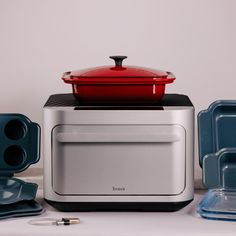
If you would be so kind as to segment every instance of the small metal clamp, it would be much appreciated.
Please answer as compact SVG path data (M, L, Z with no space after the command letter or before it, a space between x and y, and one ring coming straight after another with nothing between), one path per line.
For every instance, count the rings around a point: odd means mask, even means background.
M80 219L78 218L61 218L63 219L59 220L56 221L56 225L64 225L79 224L80 223Z

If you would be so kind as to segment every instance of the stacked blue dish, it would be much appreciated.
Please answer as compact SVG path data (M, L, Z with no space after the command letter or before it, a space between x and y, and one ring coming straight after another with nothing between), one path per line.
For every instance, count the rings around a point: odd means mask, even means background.
M231 220L236 221L236 100L220 100L211 104L207 110L201 111L198 115L198 126L199 148L199 163L203 170L203 184L209 189L199 204L198 203L197 211L201 216L208 219Z
M40 128L38 124L31 122L26 116L19 114L0 114L0 219L9 218L9 217L18 216L36 215L41 214L43 208L35 200L38 184L30 183L26 183L19 179L13 177L14 173L22 172L32 164L36 163L39 159L40 135Z

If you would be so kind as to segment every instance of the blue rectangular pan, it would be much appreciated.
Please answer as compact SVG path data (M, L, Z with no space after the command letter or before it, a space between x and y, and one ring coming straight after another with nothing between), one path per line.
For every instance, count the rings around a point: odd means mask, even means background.
M202 165L204 156L211 153L217 153L220 149L225 148L236 148L236 100L218 100L210 105L208 109L201 111L198 115L198 130L199 152L199 163L201 167Z

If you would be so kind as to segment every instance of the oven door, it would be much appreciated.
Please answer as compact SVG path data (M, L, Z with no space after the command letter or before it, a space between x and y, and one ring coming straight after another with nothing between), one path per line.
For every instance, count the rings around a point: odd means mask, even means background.
M178 195L185 189L185 130L182 126L176 125L89 125L59 125L54 128L52 132L52 167L53 189L57 194L64 195Z

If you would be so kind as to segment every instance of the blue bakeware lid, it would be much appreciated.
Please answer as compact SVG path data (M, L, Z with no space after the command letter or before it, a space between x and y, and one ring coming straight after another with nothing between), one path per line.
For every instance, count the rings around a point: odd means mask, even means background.
M30 121L27 117L21 114L0 114L0 176L11 176L15 173L20 172L26 169L32 164L36 163L39 159L40 155L40 128L38 124Z
M198 214L204 218L208 219L219 220L236 221L236 191L224 190L219 189L215 190L210 190L204 195L202 200L200 202L197 207L197 210Z
M203 159L205 155L218 152L221 148L236 148L236 140L235 136L236 132L236 100L218 100L211 104L208 109L199 112L198 117L198 124L199 162L200 166L202 166Z
M16 203L22 201L27 201L35 199L38 186L36 185L38 184L31 183L27 183L19 179L6 177L0 177L0 206L2 205L6 205Z

